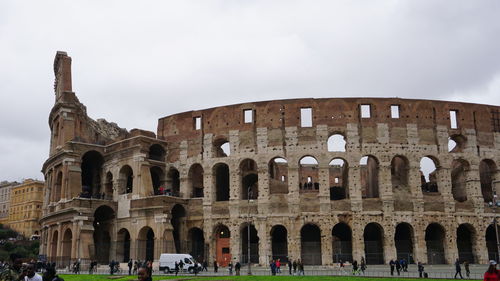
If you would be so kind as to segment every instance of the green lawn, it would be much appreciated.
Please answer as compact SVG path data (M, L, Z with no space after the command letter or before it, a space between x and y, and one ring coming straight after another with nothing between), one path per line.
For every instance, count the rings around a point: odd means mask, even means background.
M244 281L251 280L263 281L274 280L298 280L305 281L303 280L312 281L358 281L370 279L374 281L415 281L419 280L436 281L454 280L452 279L424 279L390 278L378 278L356 277L346 277L318 276L237 276L200 277L188 276L153 276L154 281L172 279L187 280L206 281L215 280L240 280ZM125 276L121 277L116 275L112 276L108 275L90 275L83 274L79 275L60 275L66 281L105 281L117 280L121 281L128 280L137 280L137 276Z

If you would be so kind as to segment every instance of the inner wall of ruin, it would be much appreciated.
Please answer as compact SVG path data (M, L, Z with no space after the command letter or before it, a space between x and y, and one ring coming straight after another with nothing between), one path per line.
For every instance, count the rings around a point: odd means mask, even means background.
M452 263L457 258L475 263L484 263L497 256L495 231L492 225L496 210L488 205L500 187L498 169L500 142L500 108L496 106L440 101L381 98L298 99L248 103L180 113L159 119L157 134L137 129L129 132L103 120L92 120L71 89L70 57L59 53L55 63L56 85L56 101L49 118L51 132L51 152L43 168L46 179L46 189L42 221L41 254L62 264L78 258L106 263L111 260L146 259L158 260L160 254L167 252L191 253L195 257L224 265L231 261L248 262L248 241L250 241L250 262L267 265L271 259L301 259L306 264L330 265L336 262L366 259L369 264L387 263L390 259L399 258L433 264Z

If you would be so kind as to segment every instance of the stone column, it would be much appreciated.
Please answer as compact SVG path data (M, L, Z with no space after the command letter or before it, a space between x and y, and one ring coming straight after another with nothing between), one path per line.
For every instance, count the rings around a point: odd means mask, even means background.
M351 226L352 228L352 250L353 260L357 260L360 261L361 257L365 257L365 261L366 259L365 255L364 238L364 225L361 224L361 217L357 216L353 216L353 222Z
M486 246L486 238L484 234L486 233L486 228L482 228L478 227L477 228L475 224L474 228L475 228L477 232L473 235L472 239L474 255L476 259L474 262L476 263L483 264L488 264L489 258L488 254L488 250ZM484 229L485 230L480 232L478 231L482 229Z
M256 224L255 226L258 231L259 243L259 264L262 266L267 266L269 263L269 259L272 254L271 247L271 238L269 234L269 232L267 228L266 220L265 219L263 220L259 220L255 222Z
M443 198L444 204L444 208L446 213L454 213L455 211L455 201L453 198L451 190L451 172L449 168L450 167L439 167L436 171L437 180L438 184L438 189L440 192Z
M286 232L288 232L288 254L291 259L296 261L301 258L301 245L300 226L300 222L298 221L291 221L290 224L290 229Z
M73 221L71 231L72 229L72 238L71 251L71 255L70 257L72 260L77 259L79 258L78 253L78 247L77 249L79 237L78 233L79 233L78 225L78 221L74 220L76 221Z
M289 190L288 197L288 201L289 213L295 214L300 212L300 201L299 178L299 168L297 159L293 158L288 160L288 186Z
M391 161L387 162L380 162L379 169L379 189L380 197L382 201L382 211L387 215L391 215L394 211L394 202L392 186L391 171Z
M427 257L427 248L425 238L425 225L424 225L420 223L419 224L415 224L413 230L414 232L413 243L414 259L415 263L421 262L425 264L426 263L428 262Z
M329 188L329 163L320 163L319 168L318 174L319 176L319 192L318 194L320 206L320 213L323 214L329 214L331 211L330 193Z
M239 225L234 224L234 225L229 226L230 230L230 251L232 258L233 266L235 262L236 261L240 261L241 259L241 242L240 229Z
M408 179L408 183L412 195L413 207L413 212L421 214L424 210L424 202L422 190L421 186L420 167L420 161L414 161L410 160L409 163Z
M445 239L444 243L445 255L445 259L448 264L452 264L454 263L456 258L458 258L457 237L456 235L457 227L455 224L447 224L449 225L445 225L446 229Z
M62 255L63 246L62 248L63 239L62 226L62 224L61 223L57 223L58 238L57 241L57 250L56 257L61 257Z
M481 185L479 177L479 173L478 164L474 163L471 163L471 169L466 172L465 176L466 182L465 186L468 200L471 200L477 213L484 213L484 200L482 196Z
M331 226L328 224L322 224L321 227L321 243L322 253L321 251L322 257L322 265L332 265L333 263L333 256L332 241L333 239L331 233Z
M358 212L362 211L362 197L360 179L361 181L360 170L359 161L350 161L353 163L349 163L349 172L348 177L349 191L349 195L351 203L351 210L354 212Z
M391 225L391 221L390 223L385 225L384 228L383 246L384 256L384 261L387 265L391 259L397 259L397 253L395 245L394 237L395 233L395 226Z
M268 214L269 212L269 202L270 198L269 197L270 193L269 188L269 180L268 167L266 163L260 163L258 169L258 213L261 214Z

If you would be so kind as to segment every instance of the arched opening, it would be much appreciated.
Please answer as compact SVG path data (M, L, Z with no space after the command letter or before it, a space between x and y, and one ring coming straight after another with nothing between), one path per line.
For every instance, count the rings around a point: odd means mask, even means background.
M133 171L131 167L127 165L125 165L120 169L119 176L119 194L123 194L132 193L133 189L133 177L134 179Z
M497 242L495 229L493 225L489 225L486 230L485 236L486 244L488 252L488 259L491 260L498 260L498 255Z
M155 166L151 167L150 168L150 172L152 183L152 190L153 194L158 195L164 195L166 191L165 190L165 186L164 173L162 169L162 168Z
M328 139L327 144L327 148L329 152L345 152L346 150L346 143L345 138L343 135L339 134L332 134Z
M459 258L461 262L467 261L470 263L475 263L474 251L475 231L471 224L461 224L457 229L457 246Z
M489 159L485 159L480 162L479 167L480 178L481 190L484 201L488 203L493 201L493 181L496 177L496 173L497 169L495 163Z
M408 180L409 163L405 156L395 156L391 162L391 181L393 190L403 190L407 192L409 191Z
M214 233L216 248L216 260L219 265L224 267L228 265L231 260L230 243L230 232L228 227L224 225L218 225L215 229Z
M168 195L178 197L180 196L180 175L178 170L172 167L168 170L167 177L165 184L166 186L166 195Z
M117 261L122 262L128 262L130 258L130 253L131 239L130 234L128 230L124 228L122 228L117 234L117 242L116 255Z
M240 172L242 188L241 189L241 200L254 199L258 199L258 176L257 165L255 161L251 159L244 159L240 164Z
M343 262L347 261L351 262L353 261L352 252L352 232L350 227L345 223L342 222L335 225L332 230L332 236L333 262L337 263L342 261Z
M101 180L102 166L104 162L104 159L101 154L95 151L89 151L84 154L82 158L81 171L81 176L82 192L81 197L88 198L94 197L101 193Z
M257 231L254 225L252 223L250 226L250 263L259 263L259 239ZM240 238L241 236L241 254L242 252L241 261L243 263L248 263L248 228L248 224L241 228Z
M188 233L189 241L188 240L189 246L189 252L196 260L200 262L205 260L205 241L203 231L199 228L195 227L190 229Z
M457 153L462 152L466 145L466 138L462 135L453 135L448 138L448 152L453 153Z
M63 176L62 172L58 172L57 175L56 180L54 186L54 194L53 199L54 197L54 202L56 202L60 201L61 197L62 182L62 178Z
M166 154L164 149L161 145L157 144L154 144L150 146L149 151L149 159L157 161L161 161L164 162L165 160L165 154Z
M107 206L101 206L97 208L94 214L94 220L93 224L94 230L93 238L94 242L94 251L95 255L94 259L99 263L104 264L108 264L109 262L110 251L111 237L110 235L115 214L114 210Z
M318 226L311 224L307 224L302 227L301 232L301 258L304 265L321 265L322 263L321 237L321 232Z
M229 199L230 182L229 175L229 168L226 164L222 163L219 163L214 166L215 181L216 193L216 201L228 201Z
M349 197L348 186L348 166L346 161L340 158L336 158L329 162L329 172L330 194L330 200L340 200L345 199Z
M229 141L225 138L219 138L215 140L213 144L214 152L215 157L225 157L230 156L231 152L230 149L230 145Z
M445 230L441 225L436 223L432 223L426 228L425 235L426 246L427 250L428 264L445 264L445 253L444 249L445 235Z
M437 168L437 160L436 162L433 158L427 157L423 157L420 162L421 184L422 193L423 192L438 192L437 175L436 176Z
M362 198L379 198L379 166L378 161L375 157L371 156L363 156L360 161L361 184L362 190Z
M138 255L138 259L145 261L154 261L155 236L154 232L151 227L147 226L145 226L139 231L138 240L137 238Z
M188 174L188 179L190 187L191 193L191 198L199 198L204 197L203 188L204 188L203 179L204 175L204 171L203 167L199 164L193 164L190 168Z
M319 191L319 177L318 173L319 171L318 161L314 157L308 156L304 156L306 157L301 158L299 162L299 175L300 181L299 185L301 191Z
M466 185L466 174L469 169L468 163L464 160L460 159L461 160L453 160L452 165L451 177L452 183L452 191L453 197L456 201L460 202L464 202L467 200Z
M279 157L277 157L272 159L269 163L269 190L270 194L288 194L288 164L286 159Z
M384 254L383 245L384 247L383 241L384 237L383 230L382 226L376 223L370 223L365 227L363 236L364 238L365 250L366 264L384 264Z
M113 174L110 172L109 171L106 175L105 187L105 191L102 197L104 199L112 199L113 195Z
M186 212L183 206L178 204L176 204L172 209L171 213L172 215L171 222L173 229L173 236L175 247L176 253L181 253L183 252L181 240L184 228L185 222Z
M51 254L52 260L56 260L57 256L58 238L58 231L54 231L52 238L51 245Z
M284 226L280 225L275 225L271 230L272 255L272 259L275 260L280 260L280 262L287 262L288 260L288 249L287 230Z
M396 231L394 237L395 244L397 253L397 260L405 259L409 263L414 263L413 256L413 240L414 234L413 229L411 225L407 223L399 223L396 227Z
M62 255L64 260L69 260L71 259L72 251L72 233L71 229L68 228L64 233L63 237L62 246L62 251L63 251Z

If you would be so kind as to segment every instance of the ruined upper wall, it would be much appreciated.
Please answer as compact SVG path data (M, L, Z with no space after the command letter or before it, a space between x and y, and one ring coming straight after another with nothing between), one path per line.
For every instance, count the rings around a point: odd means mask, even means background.
M159 119L158 128L158 137L173 142L201 137L204 134L227 135L230 130L252 131L258 128L276 129L290 127L301 127L301 108L312 108L312 126L323 125L342 131L349 123L358 125L362 128L371 128L376 127L378 123L387 123L390 129L395 128L390 135L398 135L397 128L406 129L407 125L416 123L422 143L435 143L434 129L441 125L449 129L450 135L462 133L469 129L475 130L479 144L489 146L493 145L493 111L499 111L500 107L496 106L467 103L425 100L390 98L341 98L315 99L311 98L257 102L232 105L176 114ZM371 105L371 118L361 118L360 105ZM450 126L450 110L457 111L458 128L453 130ZM254 119L252 123L244 123L244 110L254 110ZM391 105L399 105L399 118L391 118ZM200 130L195 129L195 117L201 117L202 125ZM368 133L365 142L371 142Z

